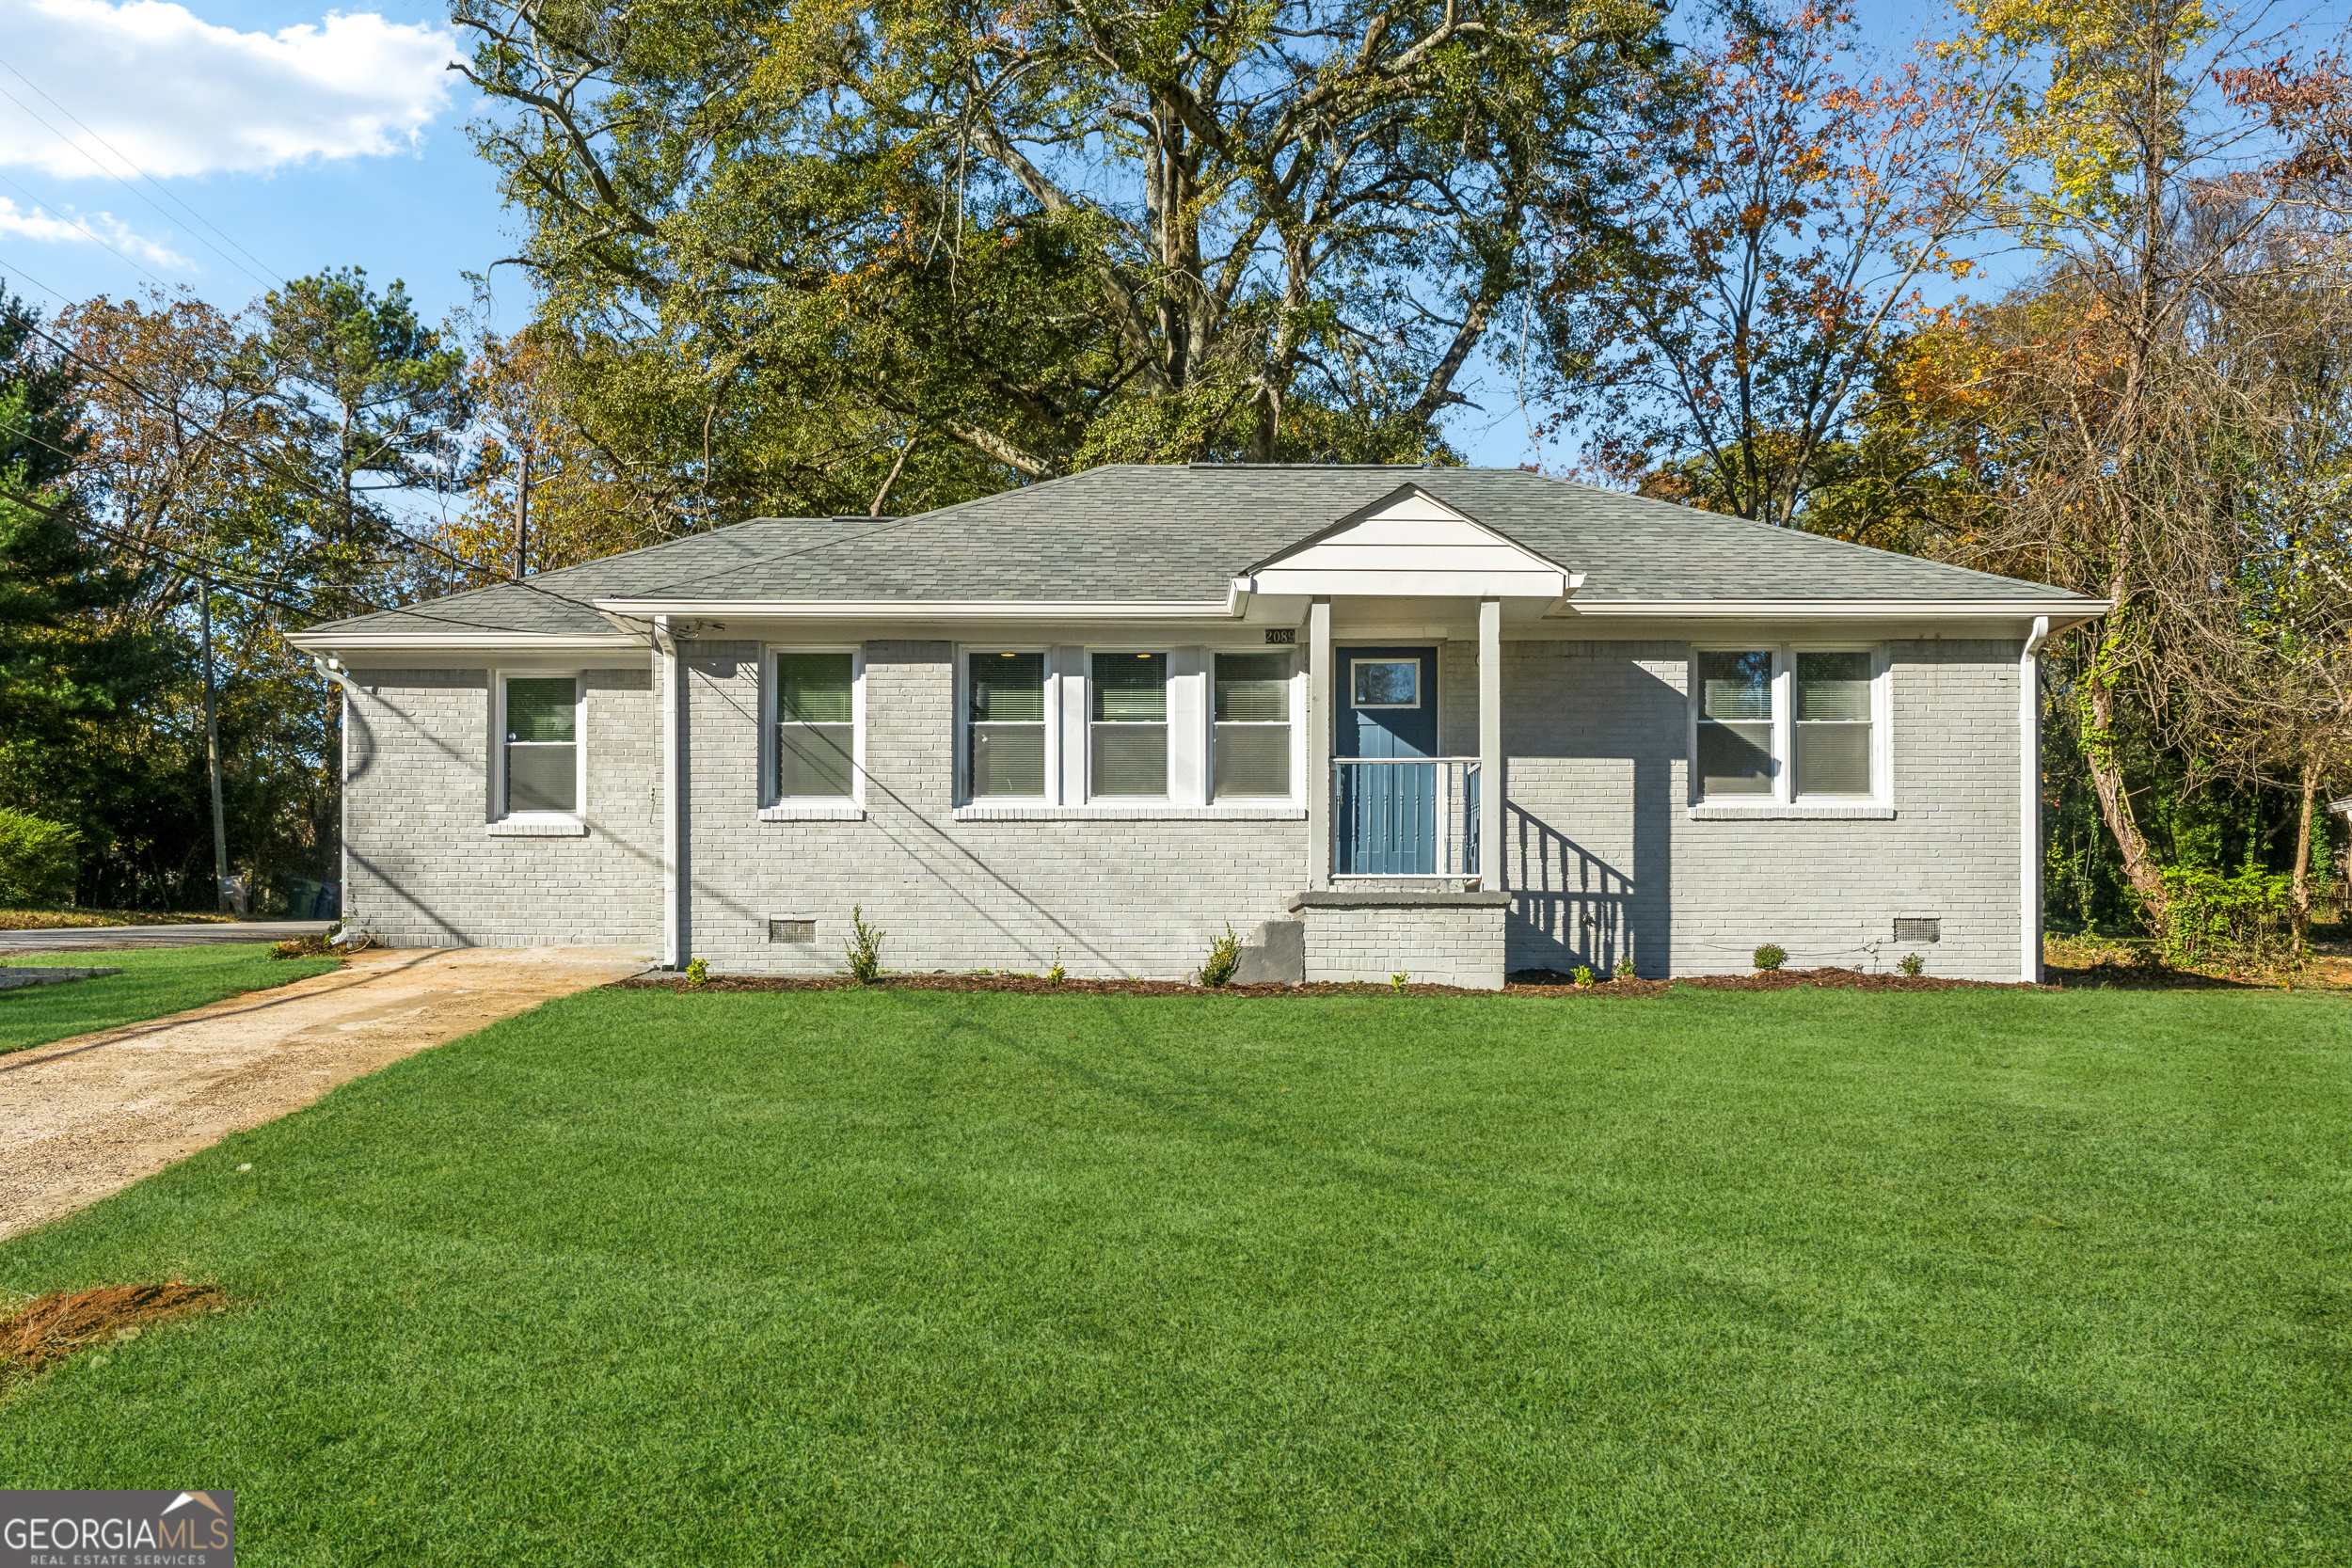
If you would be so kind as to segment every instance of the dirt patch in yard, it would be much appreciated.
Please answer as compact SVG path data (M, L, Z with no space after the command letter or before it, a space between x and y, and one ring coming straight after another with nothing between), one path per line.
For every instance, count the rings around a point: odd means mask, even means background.
M622 988L721 993L840 990L857 989L1093 995L1273 997L1364 995L1482 996L1495 992L1412 982L1400 989L1380 982L1232 985L1214 990L1183 981L1068 978L1054 983L1040 975L1007 974L891 974L865 989L843 976L786 977L712 976L697 989L676 974L643 975L617 982ZM2057 990L2016 982L1986 982L1936 977L1867 974L1848 969L1828 968L1677 979L1607 979L1587 988L1577 987L1570 976L1548 971L1518 972L1508 977L1506 994L1582 998L1655 998L1676 986L1729 990L1779 990L1813 986L1875 990Z
M215 1285L188 1285L175 1280L161 1284L99 1287L73 1292L52 1292L39 1297L0 1323L0 1374L36 1372L81 1349L133 1338L148 1324L227 1307L225 1294Z

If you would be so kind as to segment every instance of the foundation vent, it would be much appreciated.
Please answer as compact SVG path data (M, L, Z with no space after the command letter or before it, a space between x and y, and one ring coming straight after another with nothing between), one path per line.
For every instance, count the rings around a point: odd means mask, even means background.
M799 943L814 943L817 939L817 921L812 917L791 916L773 916L768 920L768 940L771 942Z
M1940 917L1897 917L1893 924L1893 940L1898 943L1921 942L1932 943L1940 941Z

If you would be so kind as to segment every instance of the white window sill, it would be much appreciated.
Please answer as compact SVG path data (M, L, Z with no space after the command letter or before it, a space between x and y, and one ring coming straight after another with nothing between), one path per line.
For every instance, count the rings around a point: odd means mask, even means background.
M1222 805L1190 806L1161 802L1125 805L973 804L956 808L952 815L955 821L1207 820L1212 821L1259 821L1305 820L1306 808L1276 801L1263 805Z
M1890 805L1870 801L1833 802L1796 802L1759 801L1752 802L1706 802L1689 807L1690 819L1695 821L1776 820L1894 820L1898 812Z
M800 801L780 803L759 808L756 819L763 822L864 821L866 816L866 810L853 802Z
M586 836L589 831L585 822L576 819L547 818L511 818L489 822L486 826L486 835L490 837L561 837Z

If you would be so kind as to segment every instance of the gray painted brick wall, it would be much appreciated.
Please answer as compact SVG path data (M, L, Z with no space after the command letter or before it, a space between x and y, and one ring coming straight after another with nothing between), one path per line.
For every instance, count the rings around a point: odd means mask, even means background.
M1646 974L1738 972L1758 942L1779 942L1798 967L1830 962L1892 965L1895 916L1940 916L1944 941L1922 948L1931 974L2008 980L2017 972L2018 793L2016 644L1928 640L1891 647L1895 820L1696 822L1687 812L1685 646L1678 642L1515 642L1504 645L1509 802L1503 856L1518 898L1503 927L1509 967L1608 970L1628 951ZM758 648L751 643L690 644L692 949L721 973L833 973L854 904L886 933L885 963L899 969L1045 968L1059 954L1073 974L1189 974L1228 920L1245 935L1303 886L1304 821L953 820L954 674L947 642L867 643L867 819L856 822L760 822ZM585 838L502 839L486 835L486 673L375 670L353 677L349 910L364 927L400 944L587 942L655 943L660 920L660 718L645 670L591 672L587 698L590 833ZM1378 979L1401 968L1432 978L1472 961L1450 937L1410 958L1376 923L1319 922L1310 932L1312 973ZM1476 650L1450 645L1441 677L1445 749L1475 752ZM768 918L815 917L814 945L768 942Z
M1412 982L1499 990L1504 982L1505 910L1502 908L1311 908L1300 912L1306 923L1308 981L1390 981L1397 973L1406 973Z
M526 838L490 837L488 674L486 671L370 670L353 672L349 713L346 911L351 920L384 942L397 946L625 944L653 947L660 920L659 727L648 669L585 671L583 727L587 751L586 836Z
M948 642L868 642L866 646L867 819L862 822L758 821L758 649L753 643L690 646L693 796L693 947L718 973L818 974L838 971L854 905L888 935L883 951L888 967L917 971L988 968L1042 971L1059 955L1072 974L1179 978L1195 971L1228 920L1245 936L1299 889L1306 858L1306 822L1167 820L953 821L954 670ZM818 938L810 947L766 941L770 914L814 915Z

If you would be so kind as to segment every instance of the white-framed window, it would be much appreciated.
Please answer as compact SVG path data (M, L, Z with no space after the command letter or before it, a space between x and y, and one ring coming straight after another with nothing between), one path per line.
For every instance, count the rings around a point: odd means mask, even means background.
M763 759L763 799L768 805L861 801L864 797L864 655L854 647L775 647L767 651L763 674L763 723L768 739Z
M1047 653L1041 649L967 650L963 656L964 719L962 753L964 799L977 802L998 800L1043 801L1050 799L1048 763Z
M575 823L582 820L585 794L585 757L582 681L579 675L501 672L493 676L492 799L494 819L505 821Z
M1883 803L1888 798L1886 660L1878 649L1856 646L1750 643L1692 648L1691 661L1691 797L1694 803L1732 805Z
M1295 659L1288 653L1219 653L1214 655L1213 800L1288 800L1294 796L1292 699Z
M1164 651L1101 650L1089 654L1088 684L1088 794L1089 800L1167 799L1169 795L1169 655Z
M957 813L974 820L1029 816L1286 815L1302 810L1304 678L1292 649L1126 646L1057 642L1045 646L963 646L956 655Z

